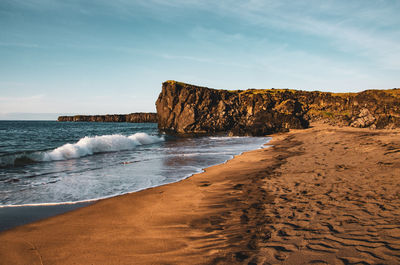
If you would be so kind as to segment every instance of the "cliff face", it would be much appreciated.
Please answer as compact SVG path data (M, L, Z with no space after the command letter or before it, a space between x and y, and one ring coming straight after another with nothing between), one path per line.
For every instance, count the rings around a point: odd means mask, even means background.
M252 89L241 91L218 90L186 84L174 81L168 81L163 84L162 90L156 103L159 129L166 132L184 134L195 134L227 132L233 135L261 135L308 127L310 121L323 120L329 123L347 126L381 128L387 128L400 127L400 89L384 90L371 90L358 93L340 93L312 92L283 89L272 89L258 90Z
M125 114L103 115L84 115L66 116L62 116L58 117L58 121L62 121L85 122L121 122L144 123L157 123L157 113L132 113L130 114Z

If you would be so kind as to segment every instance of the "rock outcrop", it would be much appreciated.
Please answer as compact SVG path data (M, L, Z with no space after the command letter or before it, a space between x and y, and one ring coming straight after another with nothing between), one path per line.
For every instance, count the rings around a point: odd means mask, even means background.
M157 123L157 113L132 113L130 114L118 114L96 115L84 115L66 116L62 116L58 117L58 121L84 122L120 122L143 123Z
M363 108L360 112L356 117L352 118L352 122L351 122L350 126L355 127L363 128L368 127L376 128L376 125L373 123L377 120L376 119L370 112L367 108Z
M241 91L219 90L196 86L174 81L165 81L162 90L156 103L159 129L164 132L182 134L204 134L227 133L234 135L262 135L294 129L307 128L310 121L323 120L329 123L346 126L381 128L387 128L400 127L400 89L382 90L369 90L358 93L333 93L313 91L313 92L284 89L268 89L258 90L252 89Z

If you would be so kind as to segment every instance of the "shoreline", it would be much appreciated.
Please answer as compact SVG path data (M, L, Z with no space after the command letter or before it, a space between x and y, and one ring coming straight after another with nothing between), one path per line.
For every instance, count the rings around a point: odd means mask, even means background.
M316 123L313 128L272 135L271 147L243 153L221 165L206 168L204 172L178 182L103 200L67 213L0 233L0 240L5 243L0 246L0 260L5 262L37 264L132 264L171 264L305 264L309 263L330 264L372 263L398 264L400 259L395 253L400 250L400 213L400 194L396 193L396 187L400 187L399 171L400 165L400 130L374 130L333 127Z
M38 221L55 216L72 211L79 208L87 206L91 204L91 202L80 202L71 204L49 205L22 206L0 207L0 233L17 227L23 225L29 224Z
M87 206L96 202L109 199L115 197L126 195L161 186L176 183L182 181L195 175L204 173L207 168L225 164L236 157L241 155L246 152L249 152L270 147L268 145L272 138L268 136L265 136L266 142L264 143L256 149L248 151L244 151L232 156L221 163L216 164L212 164L195 172L183 177L180 179L170 183L152 186L145 188L120 194L113 195L91 199L72 202L41 203L37 203L16 205L0 205L0 233L7 230L38 221L75 210L76 209Z

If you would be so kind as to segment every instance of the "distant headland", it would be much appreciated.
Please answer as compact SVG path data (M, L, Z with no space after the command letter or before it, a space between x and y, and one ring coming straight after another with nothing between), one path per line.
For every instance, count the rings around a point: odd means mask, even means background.
M122 114L118 114L96 115L86 115L64 116L59 116L57 121L68 122L120 122L143 123L157 123L157 113L147 113L139 112L141 113Z

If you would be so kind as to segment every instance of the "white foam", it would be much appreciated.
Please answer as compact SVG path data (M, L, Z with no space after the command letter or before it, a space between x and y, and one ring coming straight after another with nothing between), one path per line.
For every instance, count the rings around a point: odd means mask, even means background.
M71 144L66 144L51 151L43 153L42 157L42 161L49 161L64 160L92 155L96 153L111 152L122 151L127 150L131 150L137 147L137 146L151 144L164 141L164 137L151 136L145 133L137 133L129 136L119 135L107 135L81 138L77 143Z

